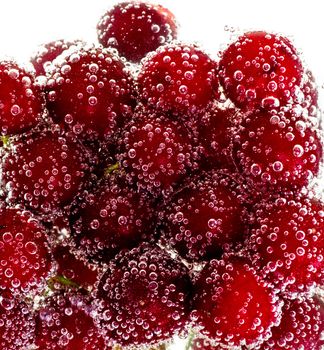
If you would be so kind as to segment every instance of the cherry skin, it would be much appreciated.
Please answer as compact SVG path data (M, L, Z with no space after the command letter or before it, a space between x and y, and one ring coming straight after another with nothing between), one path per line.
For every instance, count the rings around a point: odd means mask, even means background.
M258 189L268 188L273 191L278 191L282 189L298 189L309 184L318 174L323 155L323 149L318 131L302 118L294 117L287 113L270 114L264 112L247 114L234 134L234 147L233 155L237 166L252 183Z
M226 257L221 260L212 260L207 263L196 279L194 286L193 309L194 307L194 318L197 324L201 329L201 334L216 342L228 347L244 345L250 346L256 345L266 339L271 335L270 329L279 319L279 315L280 307L269 285L262 281L247 259L239 257Z
M133 80L124 63L115 53L107 49L92 47L77 47L76 49L67 51L65 57L60 57L60 61L55 66L49 77L46 88L47 106L55 123L63 125L66 130L71 130L79 138L87 141L98 139L102 141L112 136L126 121L131 115L135 102L133 96Z
M305 292L312 288L317 284L321 285L324 280L324 267L323 263L324 257L324 241L323 237L324 221L324 207L322 202L316 199L311 199L301 195L294 194L273 199L265 200L255 207L254 215L254 219L251 223L251 231L246 245L252 254L254 263L261 275L265 277L279 289L293 295L300 292Z
M72 233L74 241L78 250L82 252L89 261L107 262L123 249L135 247L139 242L152 240L156 221L155 216L155 206L153 201L147 195L139 193L126 183L122 176L111 174L90 192L87 192L76 205L76 208L71 215Z
M155 195L163 194L166 196L173 191L177 183L182 180L187 173L196 169L197 165L198 154L195 147L194 137L186 127L181 123L171 119L165 114L145 109L140 109L136 114L133 119L126 127L119 141L119 146L120 150L117 158L121 165L125 170L128 181L136 186L140 190L145 190Z
M296 50L288 39L279 35L260 31L248 32L242 35L225 50L222 54L219 66L219 70L220 80L225 90L225 94L238 106L244 108L260 108L271 109L275 107L283 106L294 99L296 90L301 84L303 73L303 66Z
M72 46L75 45L80 45L85 44L80 40L71 41L61 40L57 40L50 42L40 46L35 54L31 59L31 63L32 63L34 67L36 72L36 76L46 75L46 72L50 67L53 61L61 54Z
M320 338L324 330L324 317L320 310L321 305L317 302L310 299L304 299L300 297L290 301L287 300L282 310L282 318L280 324L277 326L272 328L272 334L271 338L261 345L260 350L294 350L300 348L307 350L319 349L324 345L324 341Z
M156 50L159 46L167 43L176 38L177 34L177 27L174 16L171 12L162 6L138 1L128 1L119 3L105 13L101 18L97 26L98 36L99 42L105 47L113 47L117 49L120 55L131 61L136 62L140 61L148 52Z
M162 241L166 243L169 247L174 248L181 256L189 261L200 261L220 257L224 251L228 251L241 245L246 231L246 225L244 221L246 216L246 210L243 204L245 198L238 185L229 177L215 172L204 174L199 177L194 177L180 190L173 195L168 202L163 205L159 215L162 234Z
M0 61L0 135L14 135L23 133L35 127L42 119L44 113L45 101L44 96L40 89L36 85L33 75L13 61Z
M62 349L67 350L83 349L81 350L105 350L104 341L90 316L92 308L86 298L77 294L53 294L37 312L35 318L36 326L34 343L41 350L49 350L47 349L58 350Z
M184 265L170 257L168 253L155 246L144 243L138 247L118 255L111 263L99 283L97 297L99 298L100 326L111 343L123 346L152 346L169 339L183 331L187 323L189 315L188 299L190 291L190 282L187 269Z
M185 119L190 115L195 115L198 111L202 111L210 105L218 93L218 80L216 74L216 63L209 56L194 45L169 44L159 48L144 60L138 77L139 97L143 102L163 111L168 111L177 116Z
M10 290L14 293L24 293L32 291L42 290L45 286L46 280L54 268L47 240L47 233L44 227L29 212L12 208L0 208L0 253L1 257L0 274L0 286L1 290Z
M15 350L29 348L32 343L33 336L35 329L35 322L34 322L32 309L23 301L16 299L8 298L5 296L0 296L0 345L1 349L10 350Z
M7 199L8 203L22 203L29 209L36 212L49 215L63 207L70 204L81 189L82 185L87 181L87 176L95 159L91 160L92 156L89 151L78 142L73 139L66 138L50 131L44 132L37 132L13 143L12 147L3 160L2 165L1 184L7 194Z

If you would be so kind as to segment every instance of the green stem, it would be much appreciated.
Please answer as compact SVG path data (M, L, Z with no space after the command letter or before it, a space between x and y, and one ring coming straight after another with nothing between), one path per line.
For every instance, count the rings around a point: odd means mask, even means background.
M48 286L51 290L55 290L54 285L56 283L58 283L64 286L72 288L79 289L80 287L81 286L71 280L62 276L58 275L53 277L52 277L47 281Z
M105 175L106 176L107 176L114 172L115 171L117 171L120 167L118 162L114 164L105 169L104 173Z

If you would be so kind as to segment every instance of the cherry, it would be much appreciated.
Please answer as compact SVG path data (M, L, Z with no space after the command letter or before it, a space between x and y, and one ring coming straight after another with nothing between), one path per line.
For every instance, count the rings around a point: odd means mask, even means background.
M47 241L47 233L40 223L28 212L12 208L0 208L0 286L1 290L9 289L14 293L26 293L27 291L41 289L45 287L45 280L50 274L53 267Z
M76 141L72 139L63 137L48 131L35 133L13 143L11 149L3 160L2 166L1 183L7 194L7 199L8 203L21 203L31 210L36 212L50 215L60 208L70 204L81 189L82 185L86 182L88 173L91 169L90 155L89 151Z
M131 186L127 185L122 177L117 175L111 174L90 192L87 192L83 198L77 203L76 208L71 218L73 235L78 249L84 252L86 257L90 260L106 262L115 256L121 249L133 247L143 240L147 241L152 240L155 225L155 206L151 199L144 194L137 193Z
M262 281L247 259L233 256L228 258L226 255L223 260L212 260L207 263L196 279L194 286L193 309L193 317L200 329L201 334L216 342L228 347L245 345L249 346L256 345L266 339L271 335L270 329L279 319L279 305L268 284Z
M145 243L130 251L119 254L109 265L107 270L101 279L98 288L99 308L101 317L100 326L111 343L123 346L150 346L167 340L183 331L188 319L188 300L190 289L190 282L187 268L178 261L173 259L164 251L157 247L152 247Z
M260 31L244 33L223 52L221 58L219 65L219 70L220 80L225 90L227 97L231 99L237 106L245 108L256 108L261 107L267 109L275 107L283 106L294 99L296 90L301 84L303 73L303 66L295 48L287 38L279 35Z
M86 298L77 294L55 294L46 301L37 312L35 317L36 325L34 344L41 350L55 350L59 349L70 350L80 349L85 350L105 350L104 340L101 336L99 331L95 326L93 320L90 316L93 308L89 304Z
M169 42L177 37L177 27L174 16L171 12L162 6L138 1L126 1L117 4L103 15L99 22L97 27L98 33L98 41L105 47L113 47L117 49L120 55L131 61L137 62L149 52L156 50L159 46Z
M48 80L46 89L47 105L52 117L55 122L63 125L67 130L71 130L79 138L87 140L103 140L112 136L131 114L134 103L133 94L133 81L122 60L113 52L103 48L87 47L80 47L66 53L56 65Z
M272 335L271 338L261 345L260 350L292 350L299 349L310 350L321 349L324 344L324 342L321 336L324 330L324 318L320 311L320 304L310 299L304 299L300 297L290 301L287 300L284 305L282 311L282 318L279 326L273 327L271 331Z
M32 63L34 67L36 72L36 76L45 75L54 60L55 59L66 50L75 45L84 45L84 43L80 40L71 41L67 41L63 39L64 40L58 40L52 41L41 46L40 46L35 54L31 59L31 63Z
M209 56L194 45L174 44L169 44L159 48L144 60L138 77L139 97L143 102L163 111L168 111L183 118L187 118L187 114L194 114L198 111L204 110L213 100L218 92L218 81L216 75L216 63Z
M246 210L243 205L245 198L238 184L228 176L215 173L209 173L202 176L191 179L181 190L177 191L163 207L159 215L162 234L162 241L166 242L167 246L175 248L180 255L190 261L198 261L218 257L224 252L239 246L243 239L246 225L244 221L246 214Z
M43 94L39 88L35 85L34 76L24 68L12 61L0 61L0 135L13 135L23 133L35 127L42 119L44 112L45 102Z
M190 171L194 170L197 166L196 160L198 155L194 146L194 138L188 129L181 123L170 119L165 115L158 112L147 110L140 110L126 127L119 141L120 147L120 153L117 157L121 165L126 170L128 181L138 186L138 189L144 189L154 194L158 195L162 193L166 195L173 191L175 185Z
M254 220L251 224L251 230L247 245L253 255L254 262L261 274L271 281L278 288L285 290L290 293L296 293L306 291L317 284L322 284L324 280L324 242L323 238L324 220L324 204L315 198L311 199L302 195L292 194L294 195L282 196L273 200L266 200L260 203L255 209L254 216Z
M237 166L241 169L245 176L251 180L254 186L259 188L268 187L275 191L281 188L294 188L298 189L310 183L312 179L318 175L320 165L323 155L323 150L320 137L317 131L301 118L294 118L287 114L269 114L262 112L263 113L248 114L244 119L234 136L234 156Z
M32 311L24 302L17 299L7 298L0 295L0 348L4 350L15 350L28 348L32 342L32 338L35 328L35 324L32 315Z

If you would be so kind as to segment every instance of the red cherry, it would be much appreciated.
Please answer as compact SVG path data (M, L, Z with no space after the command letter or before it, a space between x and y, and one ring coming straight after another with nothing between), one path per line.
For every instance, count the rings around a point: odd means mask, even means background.
M196 149L193 145L194 141L193 137L188 129L181 123L171 120L166 116L159 113L153 112L147 110L138 112L133 120L127 125L122 136L119 141L120 147L120 153L117 157L121 165L126 171L128 180L140 189L144 189L154 194L167 194L173 191L175 184L183 179L187 173L197 168L196 160L198 156Z
M12 61L0 61L0 135L7 135L20 134L33 128L41 121L44 111L45 102L44 97L40 89L35 85L34 76L16 63Z
M122 346L149 346L158 344L169 339L183 331L188 319L188 298L190 290L190 282L187 268L178 261L173 259L164 251L157 247L151 247L146 244L142 245L128 252L119 254L110 264L99 284L98 290L100 317L100 326L112 345L118 344Z
M262 107L267 109L282 106L293 100L296 89L301 84L303 72L303 66L296 50L288 39L277 34L273 34L260 31L248 32L242 35L223 52L219 65L219 70L220 80L225 90L226 95L238 106L243 107Z
M247 242L247 246L253 255L254 262L261 274L265 276L274 284L278 287L287 291L295 293L306 291L312 287L317 283L322 284L324 280L324 206L319 200L295 195L280 197L274 200L267 200L261 203L256 207L251 228L251 235Z
M104 14L100 20L97 27L98 33L98 41L105 47L113 47L117 49L120 55L131 61L137 62L149 52L156 50L159 46L169 42L177 37L177 27L174 16L171 12L160 5L153 4L137 1L126 1L118 4Z
M52 117L55 122L63 124L66 129L71 130L80 138L87 140L102 140L113 135L131 114L134 103L133 94L133 81L122 60L114 53L106 49L92 47L88 48L80 47L73 51L68 51L56 65L48 80L47 87L47 105Z
M201 329L201 333L210 339L227 347L246 345L252 346L257 344L268 338L271 334L270 329L278 320L279 314L279 306L271 290L267 284L261 280L256 271L251 267L247 259L236 257L225 258L222 260L210 260L197 277L194 286L194 292L193 305L194 309L193 316L197 324Z
M279 326L273 327L271 331L272 335L270 339L261 345L260 350L293 350L298 349L309 350L322 349L324 342L321 336L324 330L324 318L320 311L320 304L309 299L296 298L297 299L286 302L282 310L282 318Z
M105 350L104 341L100 334L100 332L95 326L90 314L93 308L89 304L85 298L77 294L58 295L54 294L37 312L36 317L35 345L41 350L60 350L58 349L71 350L79 349L86 350Z
M162 241L166 243L169 247L175 248L180 255L190 261L199 261L221 256L223 252L238 246L243 239L246 230L244 220L244 216L246 216L246 211L243 204L245 199L237 183L228 176L215 173L209 173L198 178L194 178L185 185L180 191L176 192L164 206L160 213L160 224L162 231Z
M0 211L0 272L0 286L1 290L8 289L15 293L20 292L26 293L27 291L41 289L45 287L45 280L50 274L53 267L51 257L47 243L47 234L44 228L30 213L12 208L2 208Z
M36 72L36 76L45 75L49 67L56 58L66 50L70 48L71 46L76 45L80 45L85 44L80 40L71 41L61 40L57 40L45 44L39 47L37 52L35 54L31 59L31 63L32 63L34 67Z
M4 350L15 350L29 348L30 344L32 344L32 339L35 328L35 324L32 315L32 310L22 301L17 300L0 296L0 348Z
M78 252L72 253L68 246L58 245L53 250L53 255L55 260L58 265L56 274L59 279L58 282L60 282L60 278L62 277L67 280L67 285L71 285L79 286L87 290L92 290L94 285L98 278L98 271L95 265L90 265L82 258ZM55 277L53 281L55 283Z
M86 148L74 140L62 137L50 132L40 132L24 138L13 143L13 146L3 160L1 182L7 193L7 201L10 203L22 203L28 208L37 212L44 213L49 215L66 205L69 205L80 190L82 186L87 180L87 175L91 168L90 155Z
M187 113L194 114L198 111L204 110L213 100L217 94L218 82L216 75L216 63L209 56L194 45L174 44L169 44L159 48L145 59L138 76L139 94L140 99L149 105L164 111L169 111L174 114L185 118Z
M117 254L121 249L134 247L143 240L147 241L152 240L155 224L155 206L151 199L144 194L139 194L122 179L117 176L109 175L109 179L103 181L89 193L87 193L77 204L76 209L71 218L73 235L77 248L83 252L88 259L103 262L107 262Z
M308 184L319 172L319 168L323 155L323 150L318 132L302 119L298 118L294 118L285 114L276 114L258 113L246 116L238 130L234 136L234 157L238 167L241 169L245 176L251 180L254 186L260 187L270 187L276 190L283 188L300 188Z

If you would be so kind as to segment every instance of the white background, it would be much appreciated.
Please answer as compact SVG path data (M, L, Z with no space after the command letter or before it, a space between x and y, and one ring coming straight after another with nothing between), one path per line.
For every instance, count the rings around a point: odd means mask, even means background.
M294 38L294 43L302 53L305 60L317 79L320 86L324 83L324 4L322 0L310 0L304 1L294 0L161 0L160 3L174 12L181 26L180 39L187 41L200 41L208 52L215 56L221 47L229 41L229 33L224 31L225 25L243 30L252 29L264 29L279 32ZM103 12L115 2L110 0L0 0L0 56L12 56L21 61L26 61L39 44L56 39L66 38L70 39L79 38L91 42L96 42L96 23Z

